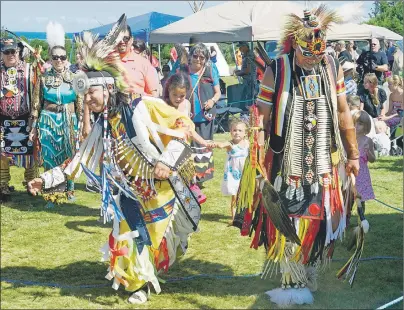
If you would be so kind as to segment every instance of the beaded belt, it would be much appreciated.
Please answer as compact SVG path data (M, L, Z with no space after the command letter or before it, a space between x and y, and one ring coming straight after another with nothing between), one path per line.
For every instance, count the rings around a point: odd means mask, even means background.
M44 110L46 110L55 113L60 113L64 111L65 109L71 112L72 113L76 112L75 111L74 103L63 104L56 104L45 101L45 105Z

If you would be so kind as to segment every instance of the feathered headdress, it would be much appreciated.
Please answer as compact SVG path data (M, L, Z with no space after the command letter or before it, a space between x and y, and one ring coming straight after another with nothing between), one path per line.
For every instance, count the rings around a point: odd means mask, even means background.
M99 39L98 34L93 34L88 31L84 32L82 37L76 37L77 52L83 57L81 70L85 73L78 74L73 83L76 91L83 94L88 88L95 85L114 84L120 91L124 92L128 88L125 70L121 62L119 55L114 49L122 39L127 28L126 23L126 15L123 14L108 33L103 39Z
M47 25L46 30L46 34L47 42L49 46L49 49L51 49L55 46L60 46L65 47L65 32L62 25L58 23L50 21Z
M332 23L339 23L342 21L335 11L327 8L326 5L322 4L317 9L309 10L304 10L304 19L294 14L289 14L278 48L281 53L289 53L292 47L292 42L293 38L301 47L308 49L312 53L316 55L323 53L326 48L326 34Z

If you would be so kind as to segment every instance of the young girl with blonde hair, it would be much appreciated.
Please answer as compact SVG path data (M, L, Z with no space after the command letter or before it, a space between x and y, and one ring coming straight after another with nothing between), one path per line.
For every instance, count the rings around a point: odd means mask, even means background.
M374 150L374 144L371 138L365 136L370 132L371 126L371 120L368 114L364 111L359 111L352 116L354 121L356 132L357 142L360 155L359 161L360 163L360 167L358 175L356 178L356 186L358 194L360 194L363 208L364 211L365 207L365 201L370 200L375 198L372 186L370 173L368 167L368 162L374 162L376 158Z
M249 143L246 138L247 134L247 127L246 123L239 119L233 119L230 124L230 128L231 140L223 143L215 143L216 147L227 150L227 159L225 163L224 175L221 187L222 193L225 195L231 195L232 197L230 208L231 210L232 219L229 223L229 226L233 224L235 213L235 209L236 197L238 190L242 173L243 173L244 164L249 152Z
M383 121L391 128L397 126L400 122L402 117L399 114L399 110L404 110L403 89L403 78L397 75L392 76L387 79L389 89L391 93L389 97L389 109L385 116L383 115L379 117L379 120Z

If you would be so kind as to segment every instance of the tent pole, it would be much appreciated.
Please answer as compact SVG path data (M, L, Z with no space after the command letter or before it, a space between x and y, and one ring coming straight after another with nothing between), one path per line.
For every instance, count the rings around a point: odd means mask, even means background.
M252 91L251 93L253 97L251 102L247 102L247 104L249 103L251 106L255 101L255 84L257 83L256 79L256 75L255 77L252 78L255 80L255 83L252 83L251 88L252 86ZM250 44L250 52L253 53L253 41L251 41Z
M160 71L162 69L161 66L161 47L159 43L158 46L158 51L159 61L159 65Z
M153 46L154 45L150 44L150 56L149 60L151 64L152 62L153 48L152 50Z

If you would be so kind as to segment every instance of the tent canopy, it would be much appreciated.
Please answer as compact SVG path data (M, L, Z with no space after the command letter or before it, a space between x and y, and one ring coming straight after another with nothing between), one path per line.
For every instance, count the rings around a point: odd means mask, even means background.
M186 43L192 37L201 42L223 42L246 41L260 41L279 40L285 20L285 15L292 13L302 15L303 11L303 6L299 3L288 1L231 1L223 4L202 10L179 21L154 31L150 35L150 43ZM373 37L387 39L398 40L402 40L402 36L398 35L382 27L373 28L376 26L352 24L335 25L328 35L328 39L333 40L345 39L350 40L366 40Z
M145 14L133 17L127 19L127 24L130 26L133 36L148 42L148 39L150 32L157 29L178 21L184 17L182 17L154 12L150 12ZM94 33L99 33L100 37L105 36L115 23L105 25L101 26L88 30Z
M403 40L403 37L388 29L383 27L376 26L364 24L359 25L354 23L344 23L346 24L333 25L333 26L328 33L328 39L333 40L365 40L373 38L393 40Z

